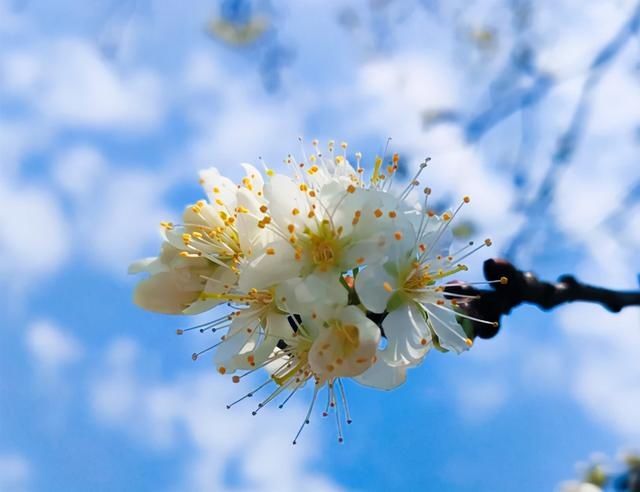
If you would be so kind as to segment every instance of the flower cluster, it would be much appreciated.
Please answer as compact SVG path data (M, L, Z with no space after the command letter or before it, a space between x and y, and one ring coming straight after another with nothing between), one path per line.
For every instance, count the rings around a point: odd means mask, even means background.
M355 167L347 158L347 144L329 143L326 155L314 140L312 153L308 157L303 146L300 160L291 155L285 161L292 171L286 176L264 166L264 175L251 165L243 164L246 175L237 185L212 168L199 173L207 198L185 208L182 224L162 223L163 242L160 255L131 264L130 273L148 272L149 276L137 285L133 300L142 308L163 313L197 314L223 305L212 321L186 329L222 335L213 345L192 356L194 360L215 348L214 361L220 374L232 374L233 383L263 367L270 374L266 382L237 401L244 400L271 383L275 389L253 411L282 396L281 407L306 383L313 385L313 398L296 439L309 419L320 392L326 388L327 398L323 415L335 411L339 442L342 438L342 420L351 423L342 378L352 378L364 385L389 390L405 382L407 369L419 365L431 348L460 353L472 346L472 340L459 321L470 317L461 309L470 297L446 291L445 285L455 274L468 268L461 262L478 249L491 243L487 240L475 248L471 242L457 252L450 251L452 239L450 223L469 198L465 196L456 210L437 214L429 209L430 188L421 189L418 177L427 165L426 160L405 188L397 187L398 154L387 160L376 156L369 177L361 164L361 153L355 153Z

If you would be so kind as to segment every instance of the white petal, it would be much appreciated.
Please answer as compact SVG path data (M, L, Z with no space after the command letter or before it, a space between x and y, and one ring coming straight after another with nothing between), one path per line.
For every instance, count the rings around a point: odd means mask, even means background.
M293 224L302 230L308 222L313 223L307 216L310 209L308 199L293 180L287 176L276 174L269 179L265 185L264 190L264 194L268 204L270 216L284 231L289 224ZM300 212L295 215L291 212L296 209Z
M445 349L454 351L457 353L461 353L469 349L467 342L468 338L463 329L457 321L455 313L432 304L424 304L423 306L427 312L429 323L431 327L437 336L440 344Z
M266 319L265 330L270 338L275 339L276 343L281 339L286 339L291 337L294 333L288 319L288 316L273 312L267 315Z
M296 261L294 250L288 242L282 239L277 239L270 243L261 252L255 252L256 256L241 266L241 270L239 282L239 288L243 291L248 291L252 288L261 289L267 288L275 285L288 279L297 277L300 271L300 262ZM267 254L267 250L273 252L273 254Z
M352 377L361 374L369 368L373 363L380 337L380 331L377 325L367 318L363 312L355 306L348 306L341 310L339 315L335 320L326 320L330 323L321 329L310 350L308 358L311 369L317 375L321 382L334 377ZM338 322L338 327L330 321Z
M355 282L356 291L361 302L368 310L376 313L380 313L384 312L388 301L396 287L396 281L385 270L382 266L376 265L368 266L358 273ZM392 288L391 292L387 291L384 287L385 282L389 284Z
M148 272L149 265L150 265L157 260L157 257L150 257L138 260L130 264L128 268L128 274L136 274L144 272Z
M389 239L390 235L386 233L381 233L376 231L366 238L351 242L346 248L340 260L339 268L343 271L347 271L356 267L363 263L369 265L376 264L382 262L386 255L390 241Z
M256 318L238 317L233 320L225 336L225 340L222 343L216 350L214 357L214 363L219 367L223 367L230 372L239 368L246 368L250 367L247 357L257 346L257 340L259 336L259 320ZM249 333L248 329L252 330Z
M243 188L237 191L237 206L247 208L248 213L238 213L235 225L238 232L239 241L241 249L245 254L249 254L254 250L263 249L266 243L274 239L274 234L266 228L259 228L258 225L259 218L263 215L260 211L260 207L264 205L264 201L259 200L253 193Z
M219 171L214 167L199 172L200 181L204 190L207 195L210 202L215 203L216 199L220 199L229 207L235 208L235 195L237 188L235 184L229 179L221 175ZM213 188L217 188L218 192L214 193Z
M194 278L186 268L181 270L159 273L141 281L136 287L134 294L134 303L143 309L166 314L179 314L199 297L204 284L199 278Z
M388 390L394 389L402 384L406 381L406 371L408 366L392 366L387 363L383 357L378 356L376 362L366 371L362 374L353 378L358 382L363 385L379 389Z
M413 365L419 364L431 347L431 335L423 315L413 303L409 303L389 313L382 324L387 341L387 346L381 355L389 365L395 366L408 364Z
M237 282L237 275L229 269L222 267L217 267L211 274L207 280L202 292L212 294L219 294L227 291L229 286L234 286ZM227 302L223 299L207 298L203 299L199 298L183 311L184 314L191 315L198 314L211 309L219 304Z
M253 193L262 192L264 185L264 181L262 175L259 170L252 165L248 163L241 163L241 165L244 169L247 177L251 182L253 189Z

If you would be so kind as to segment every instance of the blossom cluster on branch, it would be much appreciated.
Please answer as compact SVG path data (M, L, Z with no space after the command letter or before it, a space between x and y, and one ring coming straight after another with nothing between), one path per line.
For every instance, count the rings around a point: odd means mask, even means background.
M561 484L557 492L601 492L605 491L624 492L640 492L640 456L636 453L626 453L620 458L621 463L614 464L605 462L605 457L599 456L594 456L590 464L580 464L578 468L583 468L583 478L579 481L568 481Z
M351 421L341 378L352 378L364 385L389 390L405 382L406 370L420 364L431 348L460 353L472 346L473 333L467 333L459 321L468 317L475 323L496 324L471 317L460 308L476 296L445 291L445 285L455 274L468 269L463 260L491 242L487 240L475 247L472 242L453 252L450 224L469 198L464 196L456 209L437 214L429 208L430 189L420 186L419 177L429 161L422 162L407 187L394 182L400 160L396 153L390 158L375 157L369 177L357 152L353 166L347 158L347 144L330 142L325 154L315 140L309 156L301 141L301 157L289 155L285 161L290 168L289 175L277 173L263 164L264 174L250 164L242 164L247 175L237 185L213 168L199 173L207 198L185 208L181 224L162 222L163 241L160 256L132 263L129 272L150 274L135 289L134 300L139 306L152 311L176 314L197 314L225 305L209 322L187 329L221 337L201 352L193 354L193 360L214 349L214 362L220 374L231 374L233 383L263 367L268 373L268 380L257 389L273 384L274 390L256 406L255 412L282 395L280 406L308 382L313 386L313 398L297 436L308 421L320 391L326 388L325 414L335 411L339 440L343 440L341 423ZM237 401L253 396L255 389Z

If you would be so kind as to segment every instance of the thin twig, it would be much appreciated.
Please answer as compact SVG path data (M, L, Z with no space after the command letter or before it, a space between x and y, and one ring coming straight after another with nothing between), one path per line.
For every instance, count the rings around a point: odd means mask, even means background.
M544 310L549 310L565 303L578 301L596 303L613 312L618 312L627 306L640 306L640 291L617 291L589 285L579 282L575 277L568 275L561 276L555 284L539 280L533 273L521 271L506 260L490 259L484 262L484 276L490 282L506 277L509 281L505 284L497 283L492 284L493 290L481 290L465 284L449 285L446 290L452 293L470 294L479 297L469 304L468 309L475 316L485 320L498 322L498 326L474 323L475 335L481 338L491 338L497 334L501 316L509 314L512 309L524 303L532 304Z

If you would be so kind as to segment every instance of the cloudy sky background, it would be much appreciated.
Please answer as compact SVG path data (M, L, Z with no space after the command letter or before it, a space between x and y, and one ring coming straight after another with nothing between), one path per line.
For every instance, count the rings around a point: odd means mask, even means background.
M289 444L305 412L308 394L293 400L286 411L268 407L254 418L250 406L224 407L244 390L216 373L206 357L194 364L189 355L204 344L197 336L175 337L175 330L195 321L144 313L130 304L134 279L126 276L128 262L157 252L159 220L176 220L184 204L200 199L196 170L213 165L235 178L240 174L239 162L257 162L258 155L276 166L288 152L298 152L297 137L344 140L372 160L389 137L410 170L428 155L434 160L424 178L443 208L469 193L473 201L463 217L478 238L492 237L495 247L476 256L468 279L480 280L482 259L503 254L550 280L566 272L607 287L636 289L640 267L640 71L637 4L624 0L585 2L574 0L445 2L343 1L268 2L250 11L223 9L214 1L171 2L148 0L51 1L0 0L0 288L0 491L224 490L259 491L348 490L542 491L574 475L574 464L596 450L611 454L640 444L640 317L637 308L613 315L597 306L571 305L546 314L524 306L509 317L497 339L481 341L464 356L434 353L395 392L385 393L348 385L353 420L343 445L337 445L333 423L314 418L297 447ZM267 26L255 41L240 46L206 29L221 19Z

